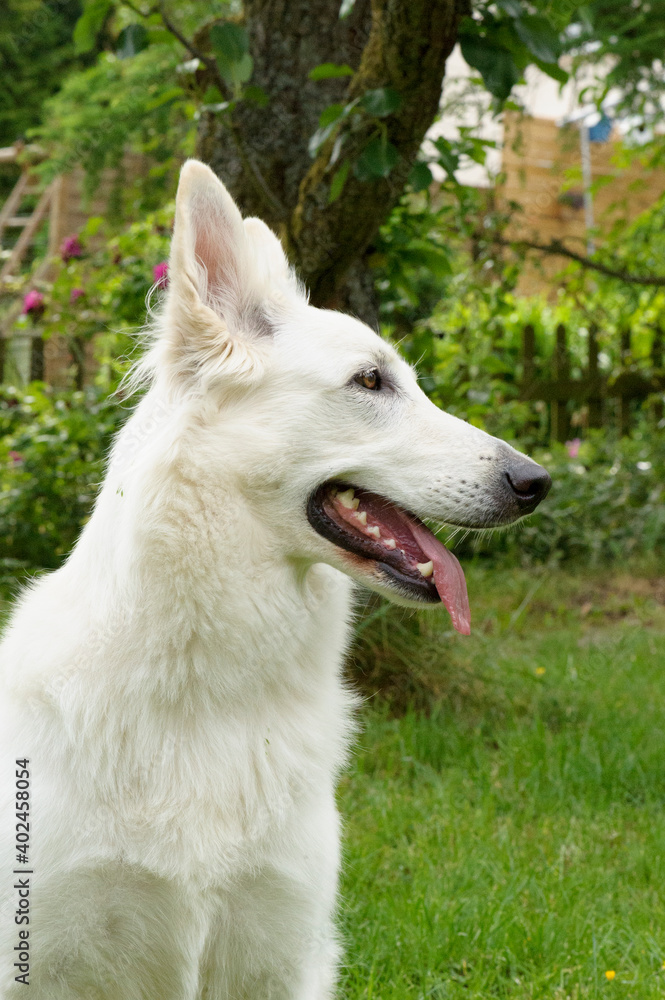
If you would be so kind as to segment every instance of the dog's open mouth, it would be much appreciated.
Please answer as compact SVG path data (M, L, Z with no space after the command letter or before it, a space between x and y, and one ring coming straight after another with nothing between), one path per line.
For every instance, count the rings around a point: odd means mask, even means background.
M462 634L470 634L470 612L465 578L458 560L417 517L383 497L360 488L337 482L326 482L309 499L307 513L310 524L321 535L339 547L370 564L369 568L375 576L377 571L388 584L410 599L433 603L441 601L449 611L454 628Z

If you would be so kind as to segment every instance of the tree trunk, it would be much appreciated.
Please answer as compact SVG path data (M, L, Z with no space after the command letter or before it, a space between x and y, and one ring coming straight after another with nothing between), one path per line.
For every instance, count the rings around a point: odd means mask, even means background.
M258 215L283 235L289 218L297 203L299 187L312 162L308 150L309 139L315 131L321 111L331 103L345 100L349 77L315 82L308 79L308 73L317 65L326 62L350 65L356 71L369 36L371 17L369 0L357 0L350 17L339 20L339 0L244 0L244 24L249 36L254 68L251 83L262 88L270 98L265 108L248 101L239 102L233 114L233 119L253 160L278 204L263 192L243 163L236 147L229 139L223 116L212 114L202 115L198 137L198 153L218 173L247 214Z
M377 313L371 274L365 262L375 235L399 199L426 132L437 112L446 60L455 43L459 21L467 0L357 0L347 18L339 19L340 0L245 0L245 23L255 66L251 83L264 89L270 100L265 108L243 100L234 109L232 123L243 148L232 141L223 115L203 114L199 127L197 153L221 176L245 214L260 216L278 232L294 265L310 291L313 304L347 308L375 326ZM346 128L344 155L350 157L352 166L339 199L329 203L331 181L339 164L331 164L332 139L312 161L307 147L324 109L332 103L345 103L375 88L390 87L402 97L399 109L380 121L387 138L399 152L399 161L387 177L363 182L353 174L353 159L377 130L377 121L366 115L352 115ZM309 70L326 61L351 66L354 76L313 82L308 78Z

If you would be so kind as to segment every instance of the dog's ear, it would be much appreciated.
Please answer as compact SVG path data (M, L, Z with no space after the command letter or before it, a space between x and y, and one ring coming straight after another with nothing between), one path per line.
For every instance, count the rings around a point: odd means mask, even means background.
M172 360L181 369L201 368L204 359L211 362L226 360L228 366L231 354L244 370L251 366L253 341L270 334L272 317L286 293L297 293L297 287L278 238L258 219L243 220L238 208L223 184L207 166L195 160L188 160L182 168L176 199L176 211L169 266L169 288L166 305L166 326L171 348L177 354Z
M188 160L182 168L176 199L176 211L169 266L169 298L176 311L176 318L182 322L184 317L177 316L178 306L182 305L186 314L194 308L197 319L219 329L219 325L209 313L223 322L229 334L238 334L258 304L255 300L258 292L252 269L248 241L240 212L226 189L210 168L195 160Z
M273 231L259 218L251 217L244 220L244 228L252 249L252 255L261 270L261 284L274 289L282 289L289 286L293 287L294 279L281 243Z

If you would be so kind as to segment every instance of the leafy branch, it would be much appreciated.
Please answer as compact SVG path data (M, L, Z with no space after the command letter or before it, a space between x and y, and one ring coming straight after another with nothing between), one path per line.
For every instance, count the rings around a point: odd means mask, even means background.
M497 234L488 237L487 232L477 232L473 235L478 239L496 246L508 247L514 250L534 250L547 255L558 255L573 261L585 268L629 284L651 287L665 287L665 276L653 275L639 275L621 267L607 264L567 247L561 240L553 239L548 243L541 243L535 240L521 239L508 239Z
M284 219L287 214L287 210L276 195L271 190L253 158L248 151L240 131L229 113L225 122L240 158L253 182L256 192L269 209ZM180 43L185 49L205 67L213 78L229 108L231 111L234 101L234 97L215 58L206 54L180 31L167 14L164 0L159 0L159 12L164 26Z
M125 6L138 16L142 18L147 18L154 14L159 12L157 6L152 6L145 10L141 10L132 0L122 0L123 5Z
M231 100L231 95L215 61L212 57L208 56L192 41L186 38L175 25L166 12L164 0L159 1L159 12L164 26L181 44L191 55L202 63L214 78L221 92L226 100Z

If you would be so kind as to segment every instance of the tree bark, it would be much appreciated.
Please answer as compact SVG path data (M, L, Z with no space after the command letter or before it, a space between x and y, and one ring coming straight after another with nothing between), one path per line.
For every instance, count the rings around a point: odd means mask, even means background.
M371 23L370 0L358 0L347 20L339 20L339 0L244 0L244 25L248 33L254 66L251 83L262 88L270 98L265 108L247 101L239 102L233 114L233 120L268 187L281 204L281 209L261 192L229 137L223 116L210 113L201 117L196 151L220 175L246 214L259 215L284 237L289 218L298 201L299 187L312 162L308 149L309 139L316 130L319 117L325 106L345 99L349 78L312 81L307 76L315 66L327 62L346 64L357 70L369 36Z
M459 19L466 11L467 0L357 0L348 18L339 20L340 0L245 0L245 23L255 67L251 83L262 87L270 99L266 108L242 100L233 111L233 125L244 146L244 156L231 141L223 116L208 114L201 117L196 151L223 179L245 214L259 215L279 233L291 260L309 289L313 304L346 308L375 325L377 320L376 300L366 258L377 231L399 199L426 132L436 116L447 58L456 42ZM330 163L332 140L312 160L307 147L323 109L333 103L345 103L375 88L390 87L402 97L399 109L381 121L400 158L388 177L361 182L351 168L340 198L329 204L331 181L339 164ZM346 126L344 156L356 156L377 128L377 121L366 115L353 115ZM310 70L324 62L347 64L354 70L354 76L313 82L307 77ZM248 157L256 170L247 169ZM265 183L257 183L257 172Z

